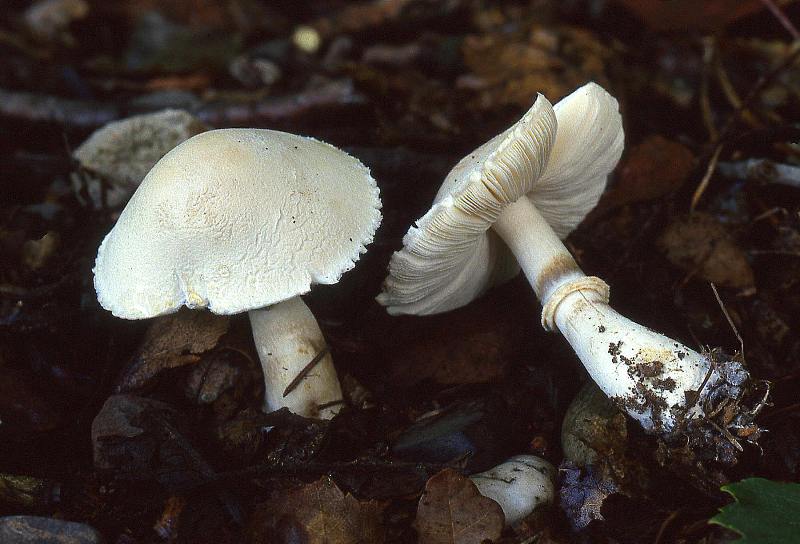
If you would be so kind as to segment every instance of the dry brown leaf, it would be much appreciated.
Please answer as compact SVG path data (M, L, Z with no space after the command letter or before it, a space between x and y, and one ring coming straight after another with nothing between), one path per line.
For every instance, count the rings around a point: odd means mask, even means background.
M537 319L528 300L522 299L514 289L504 287L494 290L475 302L455 311L435 316L425 316L423 326L415 325L407 331L395 327L394 333L380 348L381 355L384 359L391 383L404 387L409 387L427 380L444 385L484 383L501 379L520 344L524 342L526 332L523 328L516 326L520 319Z
M379 544L384 542L385 538L382 516L383 507L376 501L360 501L351 495L343 493L330 478L324 477L319 480L271 500L258 506L250 526L250 542L290 543L301 542L305 544Z
M228 331L229 319L225 316L220 316L204 311L182 310L177 313L155 319L146 334L138 355L127 369L120 380L117 388L119 392L131 391L142 387L164 370L175 368L197 362L200 354L216 347L218 340Z
M677 190L686 180L693 169L695 160L693 153L688 148L681 144L658 135L652 135L647 137L630 151L619 173L619 178L611 190L604 194L590 217L598 217L607 211L627 204L659 198Z
M504 515L499 504L492 500L481 495L472 481L451 469L445 469L428 480L423 494L419 501L415 526L419 534L419 544L479 544L488 540L492 541L499 538L505 523Z
M743 289L754 287L754 274L745 254L722 224L708 214L695 213L675 222L668 227L659 240L659 244L669 260L691 274L698 274L706 280L721 286Z
M728 24L740 18L747 16L764 8L764 3L760 0L704 0L699 2L695 0L616 0L638 15L648 26L657 31L685 31L690 30L707 32L720 30Z
M534 25L529 33L509 33L505 30L466 37L462 45L463 61L472 73L460 78L458 84L460 88L478 91L478 105L485 109L511 104L527 109L539 91L555 102L582 84L592 80L607 86L607 80L604 73L606 62L610 56L610 51L592 32L569 26L549 27Z

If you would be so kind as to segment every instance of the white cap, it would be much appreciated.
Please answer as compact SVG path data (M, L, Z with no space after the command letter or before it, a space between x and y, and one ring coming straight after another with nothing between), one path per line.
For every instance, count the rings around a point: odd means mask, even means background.
M541 94L526 114L514 125L465 157L451 170L435 198L432 208L410 228L403 240L404 248L393 255L383 292L376 299L392 314L432 314L451 310L467 304L492 286L507 280L520 272L515 258L491 228L506 206L523 197L530 198L541 214L560 237L565 238L594 207L605 187L607 177L618 161L623 149L624 137L617 101L596 83L588 83L557 103L555 109Z
M493 499L500 505L504 513L507 525L511 525L525 518L539 506L550 504L554 501L554 483L556 475L556 470L550 463L538 457L531 455L518 455L485 472L469 476L483 496Z
M263 129L225 129L206 132L187 140L165 155L150 171L99 248L95 269L95 286L100 304L117 316L130 319L148 318L173 312L185 305L191 308L208 307L213 313L232 314L268 306L309 291L313 283L332 284L355 265L381 221L379 191L367 168L356 159L333 146L311 138Z

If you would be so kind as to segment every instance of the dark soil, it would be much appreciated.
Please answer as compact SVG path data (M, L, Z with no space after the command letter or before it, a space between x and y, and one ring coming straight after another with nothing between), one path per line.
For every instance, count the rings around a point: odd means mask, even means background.
M608 281L616 310L697 350L719 347L742 355L754 379L771 381L771 400L757 420L765 432L756 446L745 444L732 467L692 457L628 426L628 449L638 461L639 484L601 499L598 518L580 531L558 500L548 511L504 532L503 542L523 542L541 532L539 542L720 542L732 535L705 522L730 500L718 487L751 475L800 483L800 187L720 173L718 165L762 157L781 164L800 164L800 71L789 32L763 4L718 21L699 8L675 21L627 10L625 1L526 2L390 0L380 2L88 0L86 13L50 33L25 22L26 1L6 0L0 19L0 515L32 514L83 522L97 529L109 543L302 542L294 532L269 525L270 503L325 475L364 504L373 499L385 542L415 542L415 508L427 479L448 466L467 474L492 467L515 453L534 453L559 466L564 460L560 437L563 415L588 376L566 342L540 327L541 308L525 278L518 277L459 310L431 317L390 317L375 301L390 258L411 223L426 211L450 166L520 117L540 90L554 103L586 81L597 81L620 100L627 147L600 205L565 242L584 271ZM384 221L366 255L336 286L318 286L305 299L321 324L350 403L331 423L284 414L263 415L260 369L246 316L232 317L227 332L199 354L179 349L168 362L141 359L148 321L118 320L98 305L91 277L97 249L120 210L90 205L84 172L71 154L93 131L110 121L169 107L184 108L211 127L263 127L313 136L343 148L369 166L381 189ZM108 399L116 393L135 394L138 412L125 423L143 431L135 440L121 432L111 451L93 444L92 422ZM320 47L305 52L291 41L299 24L313 28ZM191 385L198 368L218 369L227 377ZM264 59L280 72L272 82L252 60ZM432 432L419 417L437 410L440 426ZM144 364L155 365L133 386L126 380ZM799 20L800 9L795 3L784 8L788 20ZM197 400L203 386L212 401Z

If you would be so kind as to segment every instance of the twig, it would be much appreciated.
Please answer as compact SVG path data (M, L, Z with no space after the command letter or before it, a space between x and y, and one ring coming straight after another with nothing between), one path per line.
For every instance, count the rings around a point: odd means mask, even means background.
M722 143L718 143L709 162L705 173L694 193L691 200L690 211L694 212L699 201L702 197L709 184L717 165L721 151L722 151L723 147Z
M706 172L704 176L693 195L690 210L694 211L699 201L706 189L714 172L724 143L732 129L736 126L744 112L748 109L753 101L758 97L762 90L782 72L800 58L800 40L796 40L792 43L790 51L778 65L768 72L760 77L741 102L718 132L716 139L712 139L710 143L713 147Z
M25 121L55 123L84 129L98 127L121 117L121 112L117 107L109 103L67 99L55 96L33 93L9 91L0 89L0 115Z
M723 162L719 163L719 171L723 176L750 180L765 183L775 183L800 188L800 167L784 164L776 163L767 159L749 159L744 161L730 162Z
M728 323L732 329L740 344L740 353L744 359L744 344L743 339L740 334L728 312L720 296L714 283L710 281L710 285L717 301Z
M710 70L715 56L715 43L714 38L710 37L703 38L703 64L700 93L700 104L703 121L711 141L717 141L718 134L714 123L709 96L709 88Z
M667 527L679 514L681 510L677 510L671 512L664 520L661 525L654 541L654 544L660 544L661 541Z
M742 100L730 79L719 54L714 57L715 72L718 82L722 90L730 105L735 109L742 107ZM764 126L755 115L747 109L742 109L742 118L752 127L756 129L760 129ZM781 117L771 112L767 112L767 114L774 122L781 122Z
M322 359L329 351L329 347L325 346L311 360L286 387L283 393L283 397L285 397L291 393L309 373Z
M769 10L772 14L790 34L794 40L800 40L800 33L790 20L786 16L782 9L772 0L760 0Z
M204 104L191 112L204 122L214 127L285 123L321 110L329 110L363 104L368 100L355 89L351 79L334 80L319 87L291 95L272 97L250 103L223 104L217 103ZM75 100L49 95L0 89L0 116L22 121L61 124L68 128L92 129L135 113L146 113L146 110L134 112L128 108L120 108L110 102Z
M800 41L796 41L791 44L790 51L779 64L767 73L762 75L742 100L740 106L735 109L719 132L719 140L711 143L716 144L726 138L728 134L737 123L743 111L748 108L766 86L770 83L782 72L800 58Z

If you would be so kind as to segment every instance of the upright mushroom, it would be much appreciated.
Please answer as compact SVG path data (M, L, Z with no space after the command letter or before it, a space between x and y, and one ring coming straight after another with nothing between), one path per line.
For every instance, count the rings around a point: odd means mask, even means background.
M597 384L648 431L671 434L686 420L703 415L710 402L722 396L737 395L748 374L736 361L715 361L620 315L608 305L609 287L602 279L584 274L561 241L596 204L622 152L624 136L617 101L598 85L590 82L556 104L555 109L541 94L521 120L461 160L448 174L430 209L404 237L404 248L393 255L384 289L377 299L392 314L433 314L464 306L490 287L514 276L521 267L543 306L542 325L547 330L560 330Z
M147 175L100 246L95 265L95 286L100 304L116 316L128 319L142 319L175 312L182 306L207 309L218 314L249 312L253 335L265 374L265 409L274 410L284 406L305 416L332 417L340 408L342 395L330 354L325 353L288 395L283 393L317 355L325 352L325 341L316 320L299 295L309 291L313 283L332 284L353 267L381 222L379 191L367 168L343 151L314 139L270 130L248 129L226 129L204 132L180 144L161 159Z

